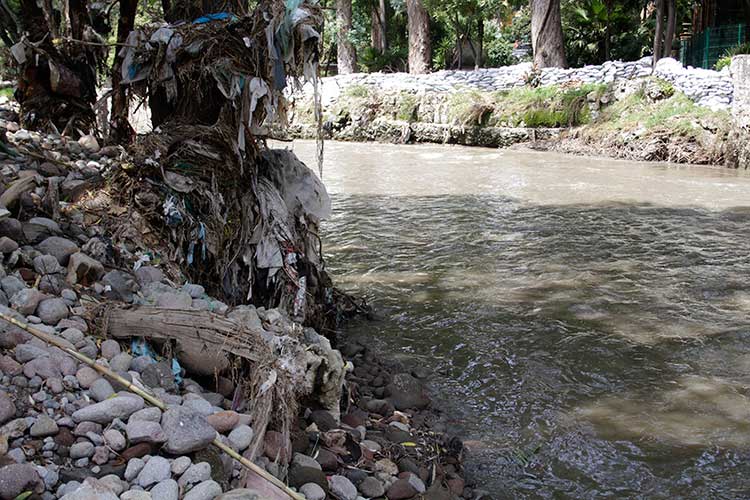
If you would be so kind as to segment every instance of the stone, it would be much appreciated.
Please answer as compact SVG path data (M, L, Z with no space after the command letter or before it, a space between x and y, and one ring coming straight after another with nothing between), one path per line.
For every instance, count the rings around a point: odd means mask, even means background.
M131 482L137 477L145 466L145 462L140 458L131 458L128 462L123 476L126 481Z
M173 454L185 454L203 449L212 442L216 435L216 431L210 425L204 416L188 408L182 407L168 409L162 417L162 426L167 438L164 450Z
M16 412L16 407L13 401L9 395L4 392L0 392L0 425L4 424L10 420L15 416Z
M89 422L85 421L78 424L75 428L73 434L80 437L85 436L91 434L98 434L102 432L102 425L94 422Z
M22 371L22 366L12 358L6 355L2 355L4 356L0 356L0 373L10 376L14 376L20 374Z
M241 452L248 448L250 445L254 436L254 431L249 425L239 425L229 433L228 438L231 445L236 449Z
M187 293L191 298L196 299L201 297L205 293L205 289L202 285L186 283L182 288L182 292Z
M160 456L152 456L145 464L141 471L139 473L136 480L139 486L145 488L152 485L170 478L171 473L169 461L165 458Z
M72 285L78 284L89 285L99 280L104 274L104 268L102 264L83 253L78 252L71 255L68 264L67 282Z
M327 432L330 430L338 428L338 423L331 413L327 411L323 410L316 410L311 413L310 420L316 424L319 430L323 432Z
M178 481L178 483L182 488L195 484L211 479L211 468L209 464L205 462L202 462L191 465L181 476Z
M103 341L100 347L101 354L105 359L110 360L117 355L121 353L121 349L120 345L118 341L111 339Z
M325 474L319 468L307 467L297 465L293 465L289 468L288 477L288 484L294 487L298 488L307 483L313 483L317 484L323 488L328 490L328 482Z
M127 444L126 440L122 433L117 430L113 429L109 429L103 432L103 436L105 443L116 452L124 450Z
M101 148L95 136L87 134L80 137L78 143L81 147L89 153L95 153L99 152Z
M357 489L347 477L340 475L334 475L329 478L329 484L331 492L335 497L341 500L356 500L358 495Z
M183 498L183 500L212 500L216 497L222 494L221 486L216 482L212 480L208 480L201 483L192 488Z
M152 495L150 492L139 490L130 490L125 492L120 496L120 500L152 500Z
M388 489L386 495L389 500L404 500L409 499L420 493L415 485L412 478L416 478L416 476L411 475L407 478L401 478L395 481ZM422 483L422 492L424 492L424 486Z
M0 467L0 499L5 500L10 500L14 499L26 491L30 491L37 494L41 494L45 490L45 485L36 468L31 464L11 464Z
M121 353L114 356L110 361L110 367L113 371L118 372L124 372L128 371L131 365L133 359L131 355L122 351Z
M378 497L382 497L385 493L385 489L383 485L379 480L371 476L364 479L358 486L359 491L361 492L363 496L369 498Z
M316 460L320 465L323 470L328 471L336 471L338 468L338 458L336 454L326 449L322 448L317 451Z
M365 449L368 450L373 453L379 453L382 449L381 445L378 443L374 441L370 440L364 440L360 442L360 446Z
M172 462L171 466L171 470L172 474L178 476L184 473L191 465L191 458L186 456L182 456L177 458Z
M110 397L116 393L107 379L103 378L98 378L91 385L90 389L90 393L94 400L98 402L102 402Z
M36 315L46 324L51 325L55 325L62 319L68 317L69 313L68 306L64 300L60 298L51 298L40 301L37 308Z
M386 391L389 396L388 399L398 410L415 409L423 409L429 405L429 400L426 395L423 385L418 379L407 373L394 374L391 384L386 387Z
M93 455L90 460L97 465L101 465L106 464L109 460L109 449L105 446L96 446Z
M85 389L90 389L93 385L95 381L101 378L100 374L94 369L89 366L82 366L75 374L77 380L81 387Z
M239 489L231 490L215 498L215 500L265 500L266 497L263 496L256 490L244 488Z
M151 489L152 498L159 500L179 500L179 487L177 482L172 479L168 479L158 483L158 484Z
M60 500L118 500L117 495L107 487L107 483L103 483L95 478L89 477L84 480L84 483L77 488L65 494Z
M295 453L292 460L292 465L299 465L299 466L316 468L322 470L320 464L313 458L309 456L305 455L301 453Z
M138 285L133 276L122 271L117 270L113 270L105 273L101 280L105 287L105 296L111 299L124 301L129 303L133 301L133 293L139 289Z
M147 365L141 372L141 377L145 385L151 388L161 387L168 391L174 392L177 388L172 370L171 363L166 360Z
M264 445L264 455L274 462L278 459L280 463L284 464L288 463L290 458L289 449L290 448L288 440L284 440L282 434L276 431L268 431L265 436Z
M0 285L5 293L7 297L11 297L20 291L26 288L26 284L21 280L15 276L4 276L0 281Z
M318 484L312 483L308 483L302 486L301 486L299 491L305 496L307 500L325 500L326 494L324 490Z
M87 441L84 441L73 444L70 448L69 455L71 459L89 458L94 454L94 450L95 446L91 442Z
M165 292L157 295L155 305L159 307L171 309L189 309L192 304L192 298L189 294L180 292Z
M142 421L136 420L127 424L126 431L128 439L132 445L143 442L150 443L159 444L166 441L166 436L160 424L156 422L141 420Z
M40 291L34 288L26 288L19 291L10 298L10 305L20 313L26 315L30 315L35 312L39 304L45 297Z
M230 410L226 411L222 411L208 416L207 419L210 425L218 432L222 434L229 432L236 427L239 422L239 414L233 411Z
M33 263L34 269L37 273L41 275L56 274L62 272L62 267L54 256L50 255L39 255L34 258Z
M54 221L48 218L42 217L33 217L22 224L23 231L26 241L33 244L38 243L48 237L55 235L59 235L61 232L60 226ZM42 251L41 253L50 253L48 252Z
M116 418L122 419L126 419L133 413L143 408L144 404L144 400L137 396L116 396L106 400L83 408L73 413L72 417L75 422L91 421L103 424L107 424Z
M206 417L207 417L213 413L213 406L206 400L201 397L195 397L191 399L186 399L183 403L183 407L189 408L198 413Z
M155 407L147 407L132 414L129 418L128 423L139 421L146 421L159 423L161 421L162 413L160 409Z
M50 236L37 245L37 249L40 253L54 256L58 261L58 263L64 266L67 266L71 256L79 251L79 247L72 241L62 237L56 236Z
M0 239L0 252L4 254L10 254L17 250L19 247L18 243L12 239L6 236L2 236Z
M51 436L57 434L59 430L57 423L53 419L43 413L37 419L35 423L31 427L29 432L31 436L37 438Z
M131 362L130 369L139 373L142 373L145 369L148 366L157 362L154 359L147 355L141 355L133 358Z
M161 282L164 278L163 272L159 269L155 267L151 266L143 266L135 271L135 275L137 280L141 287L145 287L147 285L151 283L157 283Z

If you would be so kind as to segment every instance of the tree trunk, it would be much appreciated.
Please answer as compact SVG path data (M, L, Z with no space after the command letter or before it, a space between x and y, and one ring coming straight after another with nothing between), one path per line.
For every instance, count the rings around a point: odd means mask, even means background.
M566 67L566 61L561 20L560 0L530 0L531 14L531 26L532 44L534 56L534 63L537 68L554 67Z
M667 4L667 22L665 38L664 40L663 57L671 57L674 38L676 30L676 0L666 0Z
M125 88L120 85L122 78L122 66L123 58L119 55L121 51L117 50L112 69L112 85L113 93L110 120L110 140L116 143L123 144L129 144L136 135L128 120L129 106L129 97ZM118 44L125 43L129 33L133 30L138 0L120 0L120 16L118 22L117 40Z
M22 0L20 4L22 29L27 33L29 41L35 44L39 50L28 49L25 62L20 65L17 96L21 109L20 119L23 127L30 129L57 131L63 133L80 131L87 133L95 129L96 123L93 107L96 97L96 68L100 55L100 48L85 44L67 41L57 44L50 38L50 33L57 32L57 27L49 24L43 8L34 0ZM76 40L87 39L90 23L88 10L85 0L72 0L66 3L62 24L68 28L60 31Z
M379 53L384 55L387 50L387 41L385 19L385 4L384 0L380 0L379 4L373 3L371 7L371 47Z
M354 47L349 38L352 27L352 5L351 0L336 0L336 11L338 27L337 42L337 62L339 74L348 74L356 72L356 55Z
M478 22L477 29L477 51L475 59L475 69L478 69L482 67L484 62L483 60L484 40L484 17L480 15L477 21Z
M420 74L429 73L431 66L431 53L430 22L429 15L420 0L406 0L408 23L409 51L408 60L409 72L412 74Z
M660 58L663 51L663 39L662 39L664 28L664 0L655 0L655 9L656 21L654 37L654 41L652 63L654 68Z

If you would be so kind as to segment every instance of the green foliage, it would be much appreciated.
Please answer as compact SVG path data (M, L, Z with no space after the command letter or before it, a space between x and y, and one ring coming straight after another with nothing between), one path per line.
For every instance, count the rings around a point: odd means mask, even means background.
M572 88L556 86L549 86L534 88L524 87L502 92L490 93L475 91L460 92L452 95L449 100L449 118L455 123L467 126L485 125L490 126L562 127L582 125L589 122L591 115L587 102L587 96L593 93L598 98L605 90L607 86L588 84Z
M382 71L389 72L407 71L408 47L389 47L385 54L382 54L377 50L367 45L360 54L358 63L368 72L378 72Z
M403 92L399 94L397 101L397 110L396 119L403 121L413 121L415 118L418 100L415 94Z
M715 70L719 71L731 64L732 57L743 54L750 54L750 42L748 42L731 48L726 51L724 56L718 60L715 66Z

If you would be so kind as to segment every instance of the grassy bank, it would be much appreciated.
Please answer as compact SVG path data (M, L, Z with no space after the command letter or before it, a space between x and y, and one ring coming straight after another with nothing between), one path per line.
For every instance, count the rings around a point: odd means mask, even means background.
M647 78L612 85L572 84L563 86L523 87L501 92L483 92L471 89L448 93L416 93L405 91L384 91L365 86L350 86L343 91L336 102L324 111L326 128L332 138L344 140L389 140L405 142L443 142L482 146L505 146L520 142L529 142L531 147L583 154L592 154L641 160L710 164L731 164L733 143L731 117L727 111L714 111L697 105L668 82L657 78ZM309 128L314 120L309 101L297 104L293 123ZM541 140L535 131L548 131L556 128L559 133L545 135L553 139ZM508 135L508 140L497 139L497 135Z

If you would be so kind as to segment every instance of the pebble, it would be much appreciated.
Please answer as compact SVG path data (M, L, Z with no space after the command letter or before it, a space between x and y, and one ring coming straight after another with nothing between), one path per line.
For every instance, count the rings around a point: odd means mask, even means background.
M248 448L250 445L254 436L254 431L249 425L240 425L231 431L228 436L229 441L234 448L241 452Z
M72 417L75 422L89 421L106 424L117 418L124 419L128 417L133 413L143 408L144 404L144 400L138 396L130 395L128 396L116 396L106 400L83 408L73 413Z
M177 483L183 488L187 486L205 481L211 478L211 468L209 464L205 462L201 462L192 465L182 474Z
M103 432L103 436L105 443L115 451L118 452L124 450L126 446L126 440L124 436L118 431L114 429L109 429Z
M157 500L179 500L179 487L177 482L172 479L168 479L158 483L158 484L151 489L151 496Z
M71 459L89 458L93 455L95 446L91 442L86 441L73 444L70 448L69 455Z
M116 393L107 379L103 378L99 378L91 384L90 393L94 400L98 402L102 402L110 397Z
M124 474L124 479L129 482L132 482L139 474L144 467L145 463L141 458L133 458L128 461Z
M171 470L172 474L178 476L184 473L191 465L191 458L186 456L182 456L177 458L172 462L171 466Z
M357 489L347 477L340 475L334 475L329 478L329 484L331 492L335 497L341 500L356 500L358 495Z
M169 461L165 458L160 456L152 456L145 464L139 473L136 480L139 486L145 488L153 484L169 479L171 474L170 465Z
M325 491L318 484L312 483L308 483L300 487L300 492L305 496L307 500L325 500L326 496Z
M40 415L31 427L29 432L32 437L43 437L55 435L59 430L57 423L53 419L46 415Z
M137 420L128 423L126 429L127 437L131 444L135 444L143 442L156 444L165 442L167 438L160 424L159 423L145 420Z
M0 424L4 424L10 420L15 416L16 412L16 407L13 401L9 395L4 392L0 392Z
M207 480L193 487L183 498L183 500L210 500L222 494L221 486L216 482L212 480Z
M101 343L100 349L103 358L110 360L120 353L121 349L120 345L116 340L109 339Z
M203 415L189 408L182 407L167 409L162 418L162 427L167 437L167 441L164 447L165 451L174 454L184 454L200 450L208 446L216 436L216 432Z

